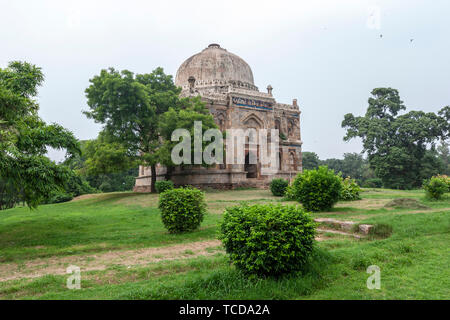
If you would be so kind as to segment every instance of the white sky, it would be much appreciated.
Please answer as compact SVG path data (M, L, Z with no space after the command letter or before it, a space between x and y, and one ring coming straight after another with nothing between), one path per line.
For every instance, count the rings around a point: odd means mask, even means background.
M80 113L87 108L84 90L89 84L88 80L105 68L128 69L137 73L148 73L160 65L168 73L174 75L182 62L211 43L217 43L246 60L252 68L256 84L262 92L271 83L275 98L281 103L291 103L293 98L298 98L302 113L301 117L303 150L317 152L321 158L342 157L344 152L358 152L362 149L359 141L348 143L343 142L344 131L340 126L344 114L351 112L359 116L365 112L370 91L375 87L390 86L398 89L409 110L416 109L435 112L450 102L450 0L414 0L366 1L362 0L256 1L194 1L134 1L48 1L0 0L0 67L5 67L10 60L26 60L43 68L46 80L39 94L40 114L46 121L59 123L74 132L79 139L91 139L97 136L100 126ZM381 14L378 29L376 20L368 18L379 10ZM60 159L62 154L51 152L52 159Z

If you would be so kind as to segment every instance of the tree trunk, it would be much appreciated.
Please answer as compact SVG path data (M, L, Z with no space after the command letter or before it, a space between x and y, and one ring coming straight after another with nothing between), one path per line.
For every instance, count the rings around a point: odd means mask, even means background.
M173 167L169 166L167 166L167 169L165 177L166 180L170 180Z
M156 179L156 167L155 165L151 165L151 193L156 193L155 185Z

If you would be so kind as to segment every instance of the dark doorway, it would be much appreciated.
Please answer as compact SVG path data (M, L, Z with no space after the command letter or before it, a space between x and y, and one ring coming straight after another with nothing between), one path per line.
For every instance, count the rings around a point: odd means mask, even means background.
M257 164L250 164L249 157L250 159L250 153L247 153L245 157L245 161L244 170L247 172L246 177L249 178L257 178Z

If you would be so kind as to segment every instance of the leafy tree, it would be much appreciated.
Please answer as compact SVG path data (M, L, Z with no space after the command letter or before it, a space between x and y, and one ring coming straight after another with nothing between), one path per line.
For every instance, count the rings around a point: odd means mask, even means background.
M194 150L194 123L197 121L202 123L202 133L211 128L217 128L213 118L208 109L205 108L205 104L201 100L199 96L194 98L187 99L185 98L180 100L181 108L169 108L169 110L160 117L159 128L161 137L164 142L161 146L159 155L160 155L159 161L168 167L168 173L173 165L171 157L171 151L175 145L179 143L179 141L171 141L171 136L173 131L179 128L182 128L188 130L191 138L191 150ZM202 140L202 151L211 142ZM194 152L191 152L191 163L194 163ZM203 161L202 166L208 166Z
M103 192L126 191L132 190L135 182L135 179L138 174L138 169L135 165L132 169L125 169L128 165L129 158L121 157L123 148L119 145L119 149L108 152L109 146L100 135L97 139L80 141L81 149L81 154L77 155L70 159L64 160L64 164L76 172L81 179L87 181L92 188ZM101 161L102 152L106 153L103 161ZM109 168L113 168L116 172L110 172ZM92 189L90 193L96 191ZM109 167L105 164L108 163Z
M341 172L343 177L350 177L356 180L361 184L366 178L370 173L365 172L368 170L367 161L362 154L354 153L344 153L344 159L328 159L321 161L321 165L325 165L332 169L337 173Z
M183 122L182 116L185 115L181 109L190 107L187 115L189 119L183 121L190 123L196 118L205 119L207 111L200 100L194 101L190 99L180 99L179 94L182 88L176 87L171 76L164 73L162 68L158 68L149 74L135 74L126 70L120 72L111 68L102 72L90 80L91 84L86 90L90 111L84 112L87 116L104 125L102 133L105 138L104 143L98 151L98 157L92 158L92 168L98 167L103 171L108 170L112 172L119 169L109 165L113 162L105 160L123 157L129 159L119 164L129 168L138 164L151 167L151 191L155 193L156 169L156 164L168 161L167 152L160 126L161 117L172 108L171 114L176 118L178 114L177 125ZM193 115L201 110L200 115Z
M367 152L370 165L378 177L382 179L385 187L403 189L407 189L421 186L423 180L434 173L438 173L439 168L434 165L434 159L430 169L429 162L433 157L432 153L437 139L445 139L449 136L450 124L450 107L444 107L437 114L418 111L411 111L405 114L399 115L400 112L406 109L396 89L388 88L378 88L371 91L372 97L368 99L369 105L364 117L356 117L352 114L346 114L341 127L346 128L347 132L344 141L348 141L357 137L361 138L363 143L363 151Z
M440 145L437 148L438 156L442 162L443 169L442 173L450 176L450 156L449 143L445 141L442 141Z
M51 192L63 187L65 182L70 175L69 169L64 166L58 165L46 157L47 148L63 149L67 151L67 156L71 157L79 152L79 144L71 132L56 124L47 125L38 115L39 106L35 99L38 92L37 88L43 83L44 77L41 69L27 62L14 61L10 63L6 69L0 69L0 209L13 207L17 202L22 201L31 207L35 207Z
M319 158L317 154L313 152L302 152L302 164L303 170L312 170L318 168L320 164L320 162Z

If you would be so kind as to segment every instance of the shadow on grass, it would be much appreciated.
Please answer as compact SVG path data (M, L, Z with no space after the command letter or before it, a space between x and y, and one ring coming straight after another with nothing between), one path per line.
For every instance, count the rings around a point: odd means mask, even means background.
M330 267L333 263L334 259L331 255L322 249L316 248L308 264L303 271L288 275L276 278L268 277L264 278L250 277L237 270L232 266L223 266L218 269L210 271L203 270L201 273L184 274L184 282L174 281L169 281L149 286L128 292L120 296L119 299L233 299L291 299L301 296L305 296L310 294L314 291L327 285L329 276L333 274L329 272Z

